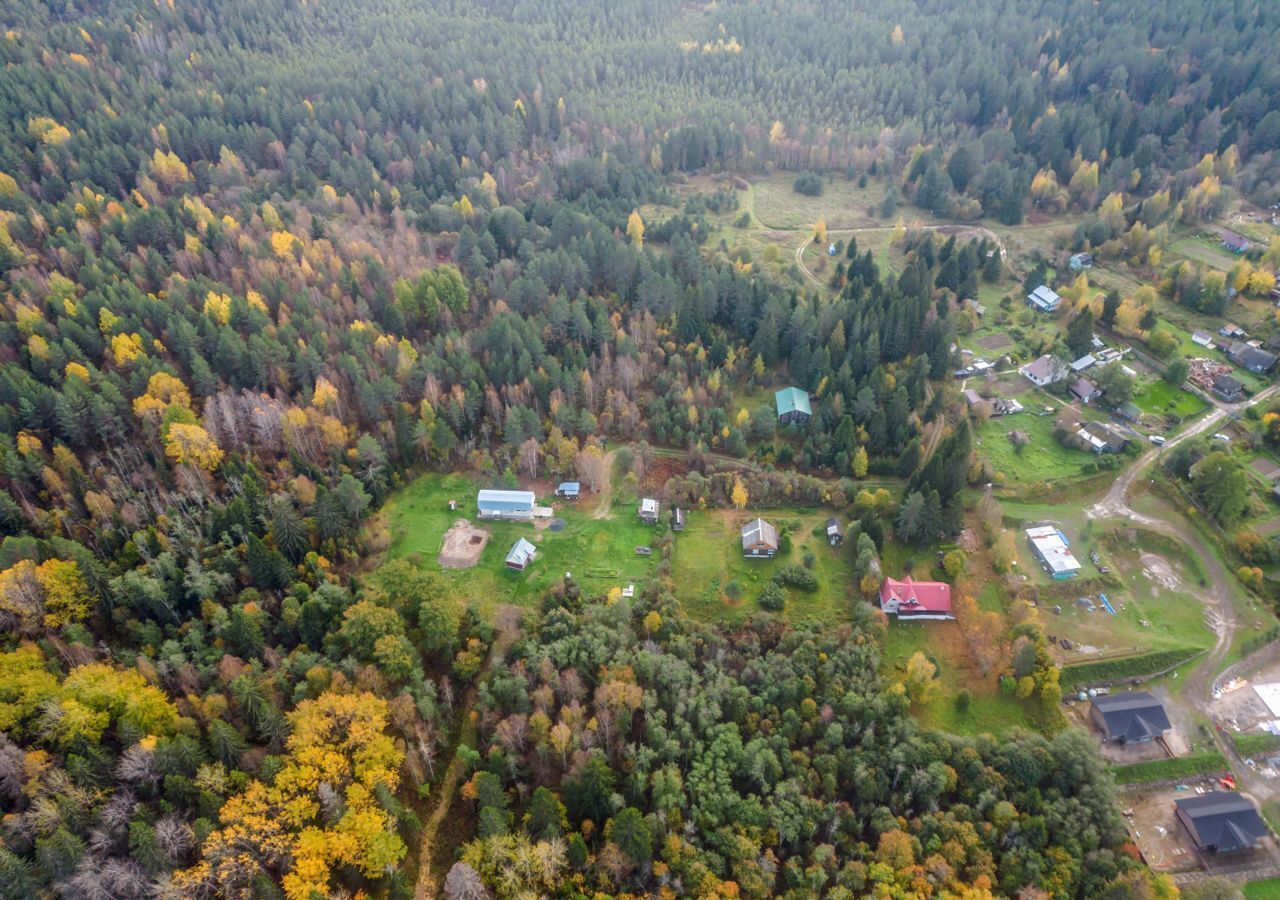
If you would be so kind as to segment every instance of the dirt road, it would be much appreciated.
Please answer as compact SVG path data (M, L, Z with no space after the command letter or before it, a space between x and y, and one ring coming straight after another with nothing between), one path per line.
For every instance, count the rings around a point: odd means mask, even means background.
M1143 454L1119 475L1101 500L1085 511L1090 518L1120 518L1178 541L1203 563L1209 587L1205 598L1217 614L1214 645L1189 674L1182 695L1185 701L1212 721L1212 693L1217 675L1223 668L1239 623L1235 607L1231 601L1233 578L1217 555L1175 509L1161 500L1156 515L1140 513L1128 506L1128 495L1131 488L1164 451L1213 429L1229 416L1269 399L1280 387L1273 385L1245 402L1236 404L1215 404L1216 408L1161 447L1154 448ZM1241 789L1261 800L1273 798L1280 790L1242 763L1229 736L1213 727L1213 737L1220 750L1231 763Z

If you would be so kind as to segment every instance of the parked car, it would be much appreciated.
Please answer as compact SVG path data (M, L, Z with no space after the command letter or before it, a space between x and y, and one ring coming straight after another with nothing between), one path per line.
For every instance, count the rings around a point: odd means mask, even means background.
M1165 436L1159 435L1151 435L1149 439L1152 444L1159 446L1161 446L1165 444L1167 440Z

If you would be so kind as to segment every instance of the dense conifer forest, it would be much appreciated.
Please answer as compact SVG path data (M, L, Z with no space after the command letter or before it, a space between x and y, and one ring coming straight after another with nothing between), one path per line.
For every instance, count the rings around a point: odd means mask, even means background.
M759 501L853 499L852 474L903 478L912 537L923 545L961 530L961 490L983 478L967 425L950 423L936 384L949 376L960 301L1000 274L994 243L915 234L905 270L890 272L854 240L840 243L838 284L830 296L761 275L707 243L709 210L735 208L732 192L696 198L663 221L643 222L639 207L677 202L672 185L696 171L807 170L890 177L905 204L957 218L1018 222L1046 198L1168 191L1190 209L1218 203L1197 163L1208 153L1231 159L1233 189L1262 204L1279 200L1280 5L1177 0L1158 6L1042 0L733 3L353 0L17 1L0 10L0 535L0 897L413 897L424 812L455 756L474 817L454 859L436 860L447 896L1172 897L1173 888L1132 859L1102 766L1075 734L950 737L915 724L902 688L879 675L879 625L861 613L836 631L765 618L732 629L693 622L671 596L669 569L629 600L587 596L568 581L509 621L489 622L443 578L403 560L387 562L368 517L415 473L469 469L506 482L537 473L569 478L599 463L606 440L742 458L777 422L740 412L734 393L772 386L779 372L821 397L811 429L745 488ZM735 482L715 477L670 487L727 507ZM860 548L884 544L879 517L864 513ZM1057 707L1057 676L1035 682L1047 711ZM1044 677L1043 634L1022 635Z

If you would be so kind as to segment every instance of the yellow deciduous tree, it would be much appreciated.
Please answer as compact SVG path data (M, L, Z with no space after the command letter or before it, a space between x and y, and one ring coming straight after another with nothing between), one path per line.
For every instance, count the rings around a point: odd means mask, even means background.
M224 454L214 438L201 425L181 422L175 422L169 426L165 441L165 453L175 463L192 465L203 470L212 471L220 464Z
M324 376L319 376L316 381L312 399L312 406L317 409L324 410L332 408L338 402L338 392L335 386Z
M153 374L149 379L146 392L133 400L133 411L141 418L157 424L170 406L177 405L185 409L191 409L191 397L186 385L178 378L167 372L161 371Z
M854 477L859 478L865 477L868 471L869 462L867 453L864 447L858 446L855 451L852 462L852 473Z
M39 140L47 146L58 146L70 139L71 135L68 129L51 118L45 117L36 117L29 120L28 125L28 133Z
M642 219L637 210L633 210L629 215L626 228L626 232L633 245L638 248L643 245L645 227Z
M151 161L151 173L158 184L168 190L183 182L190 180L191 176L186 164L172 151L166 152L156 149L153 153Z
M733 487L731 493L731 501L734 507L738 509L744 509L749 499L748 491L740 478L735 478Z
M296 237L291 233L287 231L275 231L271 236L271 245L274 253L279 257L284 258L290 256L293 252L294 245L297 241Z
M397 832L395 821L375 800L379 786L394 795L404 754L386 732L389 712L386 701L370 693L344 694L330 692L302 703L288 716L292 729L281 769L270 786L255 780L245 791L229 799L218 814L222 825L204 841L200 863L174 876L178 890L234 895L263 867L287 870L282 883L287 898L298 900L330 895L332 869L352 866L368 877L378 877L405 856L406 848ZM335 809L325 796L342 799Z
M89 616L92 606L92 599L86 578L75 561L55 559L48 559L35 568L35 578L43 594L45 627L59 628L65 625L85 620Z
M112 358L117 366L126 366L142 355L142 340L140 335L136 333L129 334L117 334L112 336L110 345Z
M903 682L908 698L913 705L925 705L935 697L939 689L935 678L937 671L936 666L921 652L917 651L908 661Z

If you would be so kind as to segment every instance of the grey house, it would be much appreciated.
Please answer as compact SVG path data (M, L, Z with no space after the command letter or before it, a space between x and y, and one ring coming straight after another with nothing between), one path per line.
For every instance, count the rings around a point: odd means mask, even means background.
M1227 374L1217 376L1212 385L1212 392L1221 399L1228 402L1236 402L1243 399L1244 385L1232 376Z
M1133 691L1094 697L1091 703L1090 718L1109 741L1123 744L1146 743L1160 737L1171 725L1163 706L1153 695L1144 691Z
M1267 829L1252 800L1235 791L1214 791L1208 793L1177 800L1175 804L1176 816L1188 831L1199 851L1221 854L1253 849L1267 835Z
M743 526L741 533L741 540L743 555L748 558L771 558L776 555L778 548L778 534L775 527L761 518L756 518Z

